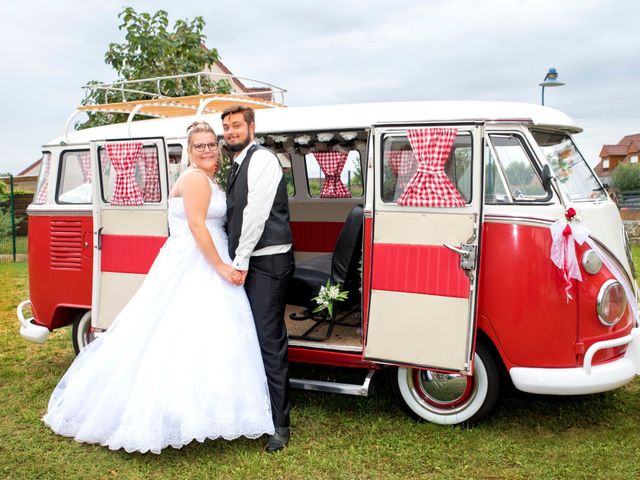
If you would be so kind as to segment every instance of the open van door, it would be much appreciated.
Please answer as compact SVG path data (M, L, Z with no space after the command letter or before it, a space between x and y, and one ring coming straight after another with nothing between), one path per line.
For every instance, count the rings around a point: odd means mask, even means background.
M168 236L167 199L168 189L165 142L163 138L147 138L90 142L93 182L93 207L94 245L92 301L92 327L101 330L108 328L116 316L139 288L155 258Z
M373 207L370 293L364 352L364 359L397 365L463 373L469 375L472 371L475 319L482 211L482 142L484 126L466 123L410 126L377 126L373 128L374 150L374 179L373 198L367 197L367 204Z

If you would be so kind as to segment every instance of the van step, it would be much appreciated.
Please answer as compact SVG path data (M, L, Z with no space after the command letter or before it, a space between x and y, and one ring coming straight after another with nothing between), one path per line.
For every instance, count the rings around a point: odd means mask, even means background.
M306 390L318 391L361 396L368 396L371 380L376 370L368 370L368 372L362 385L358 384L351 384L327 381L303 379L290 378L290 386L294 388Z

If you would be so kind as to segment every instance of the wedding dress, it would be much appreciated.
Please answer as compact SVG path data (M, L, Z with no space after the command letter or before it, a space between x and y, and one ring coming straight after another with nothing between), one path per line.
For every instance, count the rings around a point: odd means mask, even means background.
M109 330L81 351L52 393L44 421L54 432L83 442L100 444L113 449L157 453L168 445L178 449L193 440L246 437L253 438L274 433L267 384L250 306L243 287L230 284L218 275L199 250L188 226L182 197L169 199L169 218L170 236L160 252L140 289L118 316ZM211 200L206 217L206 223L221 258L228 263L227 240L223 227L226 213L226 195L212 182Z

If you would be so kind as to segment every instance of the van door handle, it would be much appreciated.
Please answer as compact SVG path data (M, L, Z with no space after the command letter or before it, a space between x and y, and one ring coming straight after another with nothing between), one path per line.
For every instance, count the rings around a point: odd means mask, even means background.
M104 227L100 227L97 232L96 250L100 251L102 247L102 235L101 233Z
M453 246L446 243L443 243L443 247L444 246L450 250L463 256L468 256L470 252L466 250L461 249L463 248Z
M443 242L443 246L456 253L460 255L460 268L464 270L474 270L476 263L476 258L477 246L472 244L463 244L459 247L453 246Z

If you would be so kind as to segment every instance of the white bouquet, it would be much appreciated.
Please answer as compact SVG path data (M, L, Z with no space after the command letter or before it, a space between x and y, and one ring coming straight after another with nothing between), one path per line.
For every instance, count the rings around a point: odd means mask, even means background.
M331 317L333 314L334 303L346 300L349 292L340 290L341 284L332 285L328 279L326 285L321 287L318 296L313 299L319 306L312 312L316 313L320 312L326 309Z

